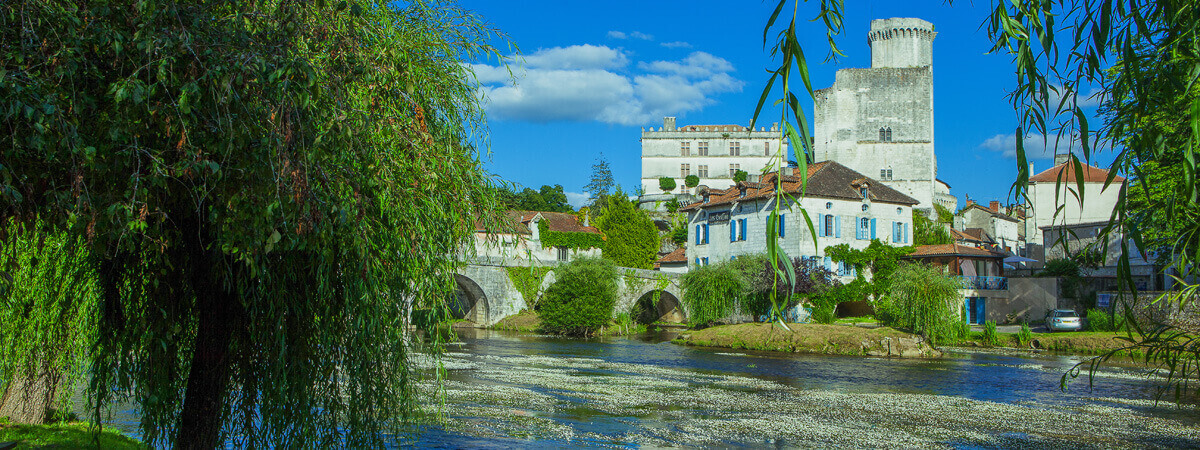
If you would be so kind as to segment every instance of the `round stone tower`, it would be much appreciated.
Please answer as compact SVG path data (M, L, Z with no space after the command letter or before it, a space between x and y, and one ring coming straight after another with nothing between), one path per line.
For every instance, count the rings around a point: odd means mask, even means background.
M868 43L871 49L872 68L901 68L930 66L932 62L932 42L936 34L931 23L918 18L891 18L871 20L871 29L868 35Z

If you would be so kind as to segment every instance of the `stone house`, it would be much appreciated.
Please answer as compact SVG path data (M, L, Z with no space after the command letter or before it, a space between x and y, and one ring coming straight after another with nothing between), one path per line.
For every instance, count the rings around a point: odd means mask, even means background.
M641 186L645 195L652 196L662 193L659 183L661 177L675 178L677 187L672 193L686 193L685 178L689 175L696 175L700 180L698 185L713 189L723 189L733 185L733 175L739 170L756 177L768 166L782 142L784 156L788 154L786 140L781 141L778 125L773 123L769 129L762 127L756 130L740 125L691 125L677 126L675 117L664 117L661 129L641 130L642 165Z
M1128 260L1130 273L1133 279L1134 285L1138 291L1160 291L1173 284L1163 274L1163 267L1154 264L1151 255L1142 255L1132 239L1125 235L1123 229L1119 227L1110 233L1106 242L1099 240L1099 233L1108 225L1107 220L1101 222L1079 223L1068 225L1047 226L1042 228L1046 260L1067 259L1085 250L1093 251L1098 258L1098 267L1081 269L1081 276L1091 282L1090 290L1118 291L1118 262L1122 252L1121 245L1124 240L1130 256Z
M654 268L663 272L676 273L686 273L688 270L688 260L686 254L686 247L681 246L658 259L654 264Z
M574 214L566 213L510 210L504 213L504 220L498 230L485 230L481 223L477 223L474 235L474 258L498 264L511 266L550 265L566 262L581 257L601 257L601 248L580 249L542 245L541 224L545 224L550 232L573 232L593 234L602 236L601 232L586 221L582 225Z
M981 230L982 233L969 233L981 238L986 235L998 246L1000 250L1011 255L1020 255L1024 250L1024 244L1020 233L1019 220L1002 212L998 201L991 201L988 207L983 206L969 201L966 207L955 216L955 228L964 231L975 229Z
M845 243L854 248L865 248L874 238L896 246L910 245L912 241L912 208L918 201L897 190L833 161L810 164L807 169L807 191L801 194L801 181L796 168L785 168L781 186L793 198L780 207L781 221L774 230L788 255L814 261L836 273L845 283L853 279L853 268L844 264L834 264L825 253L826 247ZM682 207L681 211L687 214L690 234L685 256L690 266L706 265L744 255L765 253L769 215L775 206L776 173L769 173L760 182L743 182L724 190L711 190L704 194L701 201ZM804 216L806 211L816 232L815 243Z
M1114 176L1111 185L1105 186L1110 174L1107 170L1081 163L1082 171L1078 173L1067 155L1058 155L1055 160L1055 166L1030 177L1028 183L1029 202L1026 212L1028 219L1032 221L1032 227L1027 226L1029 243L1049 247L1044 241L1043 230L1047 227L1088 224L1108 221L1117 203L1119 192L1125 181L1124 177ZM1084 189L1082 193L1076 192L1081 181ZM1034 169L1030 164L1030 173Z

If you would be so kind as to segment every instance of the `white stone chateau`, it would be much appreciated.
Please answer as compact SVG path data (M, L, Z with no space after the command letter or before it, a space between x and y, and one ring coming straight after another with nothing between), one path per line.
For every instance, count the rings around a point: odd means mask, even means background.
M915 18L873 19L868 37L872 60L872 68L838 70L833 86L816 91L814 147L816 161L834 161L867 175L918 200L917 209L931 210L934 203L941 204L952 211L956 209L957 199L949 194L949 185L937 179L934 133L932 42L936 35L931 23Z
M777 123L769 129L761 128L757 131L741 125L692 125L676 127L675 117L665 117L663 127L656 130L652 127L641 132L642 166L641 186L646 194L660 194L659 178L664 177L674 178L678 187L674 192L681 192L687 175L697 175L700 180L699 185L714 189L723 189L733 185L733 175L739 169L756 178L770 162L772 155L777 154L780 137Z

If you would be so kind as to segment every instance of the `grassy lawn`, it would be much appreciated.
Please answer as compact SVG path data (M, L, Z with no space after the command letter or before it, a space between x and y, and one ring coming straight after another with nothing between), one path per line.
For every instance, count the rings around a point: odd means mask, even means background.
M1082 331L1074 332L1034 333L1031 342L1021 343L1016 333L996 333L997 339L995 347L1018 348L1037 348L1051 351L1082 354L1099 354L1125 346L1127 342L1115 338L1128 336L1123 332L1102 332ZM972 331L969 338L948 345L955 346L969 345L988 346L983 340L983 332Z
M863 316L859 317L848 317L837 319L835 323L842 324L872 323L878 323L878 321L875 317L869 316Z
M40 425L21 425L0 423L0 442L19 442L17 449L67 448L98 448L89 429L89 424L80 422ZM118 430L111 428L104 428L99 437L99 448L108 449L143 449L148 447L137 441L123 435Z

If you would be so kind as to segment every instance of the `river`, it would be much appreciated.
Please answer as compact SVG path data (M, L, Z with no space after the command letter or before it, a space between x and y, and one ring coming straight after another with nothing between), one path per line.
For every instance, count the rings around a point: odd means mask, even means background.
M430 400L426 407L443 413L443 419L412 435L405 445L456 448L664 447L668 446L898 448L1098 448L1200 448L1200 412L1195 404L1154 403L1155 390L1137 368L1106 367L1099 371L1090 390L1085 374L1064 392L1059 389L1060 376L1078 361L1079 357L949 350L944 358L927 360L800 355L686 347L670 343L671 333L581 340L467 329L440 362L449 374L442 384L445 404ZM135 423L117 418L115 426L134 433ZM422 382L423 392L434 393L437 383Z

